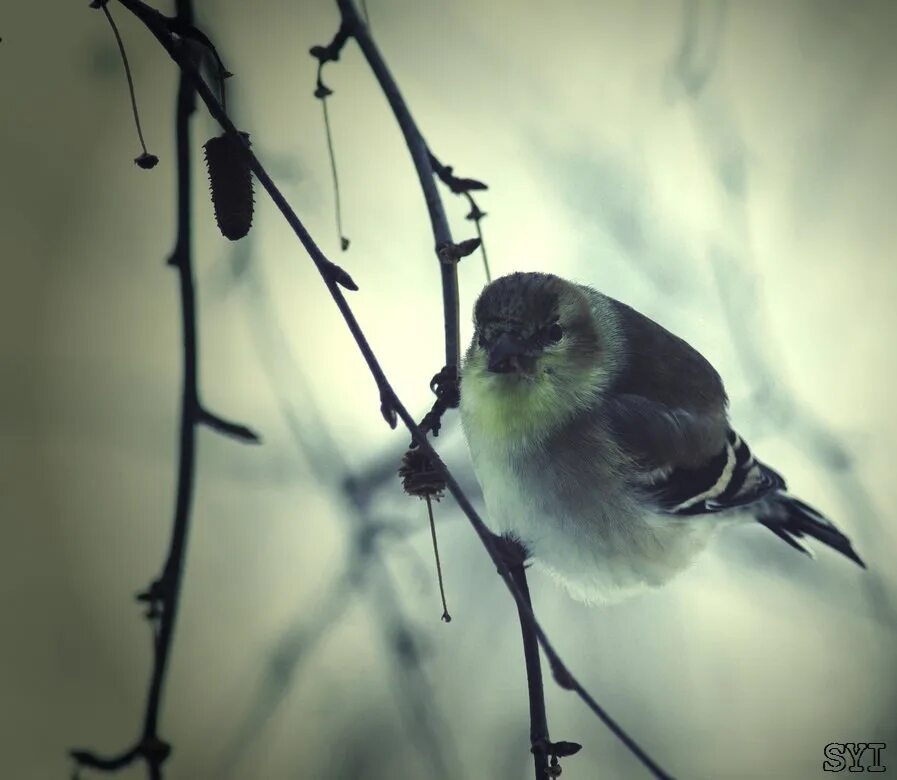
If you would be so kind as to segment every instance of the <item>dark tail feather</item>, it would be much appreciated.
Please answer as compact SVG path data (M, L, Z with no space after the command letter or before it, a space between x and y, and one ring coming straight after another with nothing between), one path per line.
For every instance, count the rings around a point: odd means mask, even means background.
M775 496L766 502L766 510L758 513L757 520L791 546L807 555L811 553L796 540L805 536L813 538L829 546L865 569L866 565L853 549L849 539L821 514L803 502L779 491Z

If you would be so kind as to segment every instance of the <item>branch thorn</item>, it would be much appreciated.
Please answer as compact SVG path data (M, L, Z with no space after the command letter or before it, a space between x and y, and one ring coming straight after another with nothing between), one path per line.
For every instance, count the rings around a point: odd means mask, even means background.
M397 425L397 413L391 399L385 391L381 391L381 405L380 410L383 417L391 429L395 429Z
M257 433L247 426L229 421L205 409L201 409L198 418L198 422L223 435L234 439L243 443L252 444L261 444L261 438Z
M437 248L437 253L441 261L445 264L452 264L476 251L481 246L481 240L478 238L471 238L458 243L447 242L441 245Z

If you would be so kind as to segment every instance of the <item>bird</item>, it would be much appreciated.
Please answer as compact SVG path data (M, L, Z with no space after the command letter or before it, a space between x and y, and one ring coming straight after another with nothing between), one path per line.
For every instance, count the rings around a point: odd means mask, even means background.
M590 604L615 601L663 584L688 567L721 528L755 521L796 550L811 555L803 540L813 538L866 568L847 537L819 511L789 493L782 475L756 458L729 421L727 393L716 369L690 344L631 307L592 288L549 273L517 272L495 279L482 290L474 306L474 335L461 363L460 416L473 467L483 495L489 529L522 545L532 563L555 578L576 599Z

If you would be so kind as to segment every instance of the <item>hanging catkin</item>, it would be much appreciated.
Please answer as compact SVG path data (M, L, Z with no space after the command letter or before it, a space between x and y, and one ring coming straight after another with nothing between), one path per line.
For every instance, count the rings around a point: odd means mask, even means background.
M230 240L237 240L245 236L251 228L254 204L252 174L243 151L232 138L225 134L211 139L204 145L205 157L209 175L211 194L216 221L222 234ZM249 134L241 131L240 136L249 144Z

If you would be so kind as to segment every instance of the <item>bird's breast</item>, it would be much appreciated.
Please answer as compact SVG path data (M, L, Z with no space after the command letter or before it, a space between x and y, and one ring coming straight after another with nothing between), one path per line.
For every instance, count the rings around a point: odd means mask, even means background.
M605 479L596 467L601 455L596 452L591 463L579 461L573 469L545 442L526 442L498 443L474 436L468 438L474 467L483 492L490 524L495 532L516 535L535 555L554 539L562 537L576 544L587 544L594 547L610 544L629 523L634 509L613 482Z
M655 515L628 492L620 480L608 478L606 471L597 466L605 455L597 448L590 458L568 458L546 446L502 446L475 435L467 436L474 467L484 495L488 525L496 533L513 535L527 547L535 562L562 583L574 597L587 602L614 600L650 585L660 585L686 566L709 538L709 527L697 519L685 524Z

